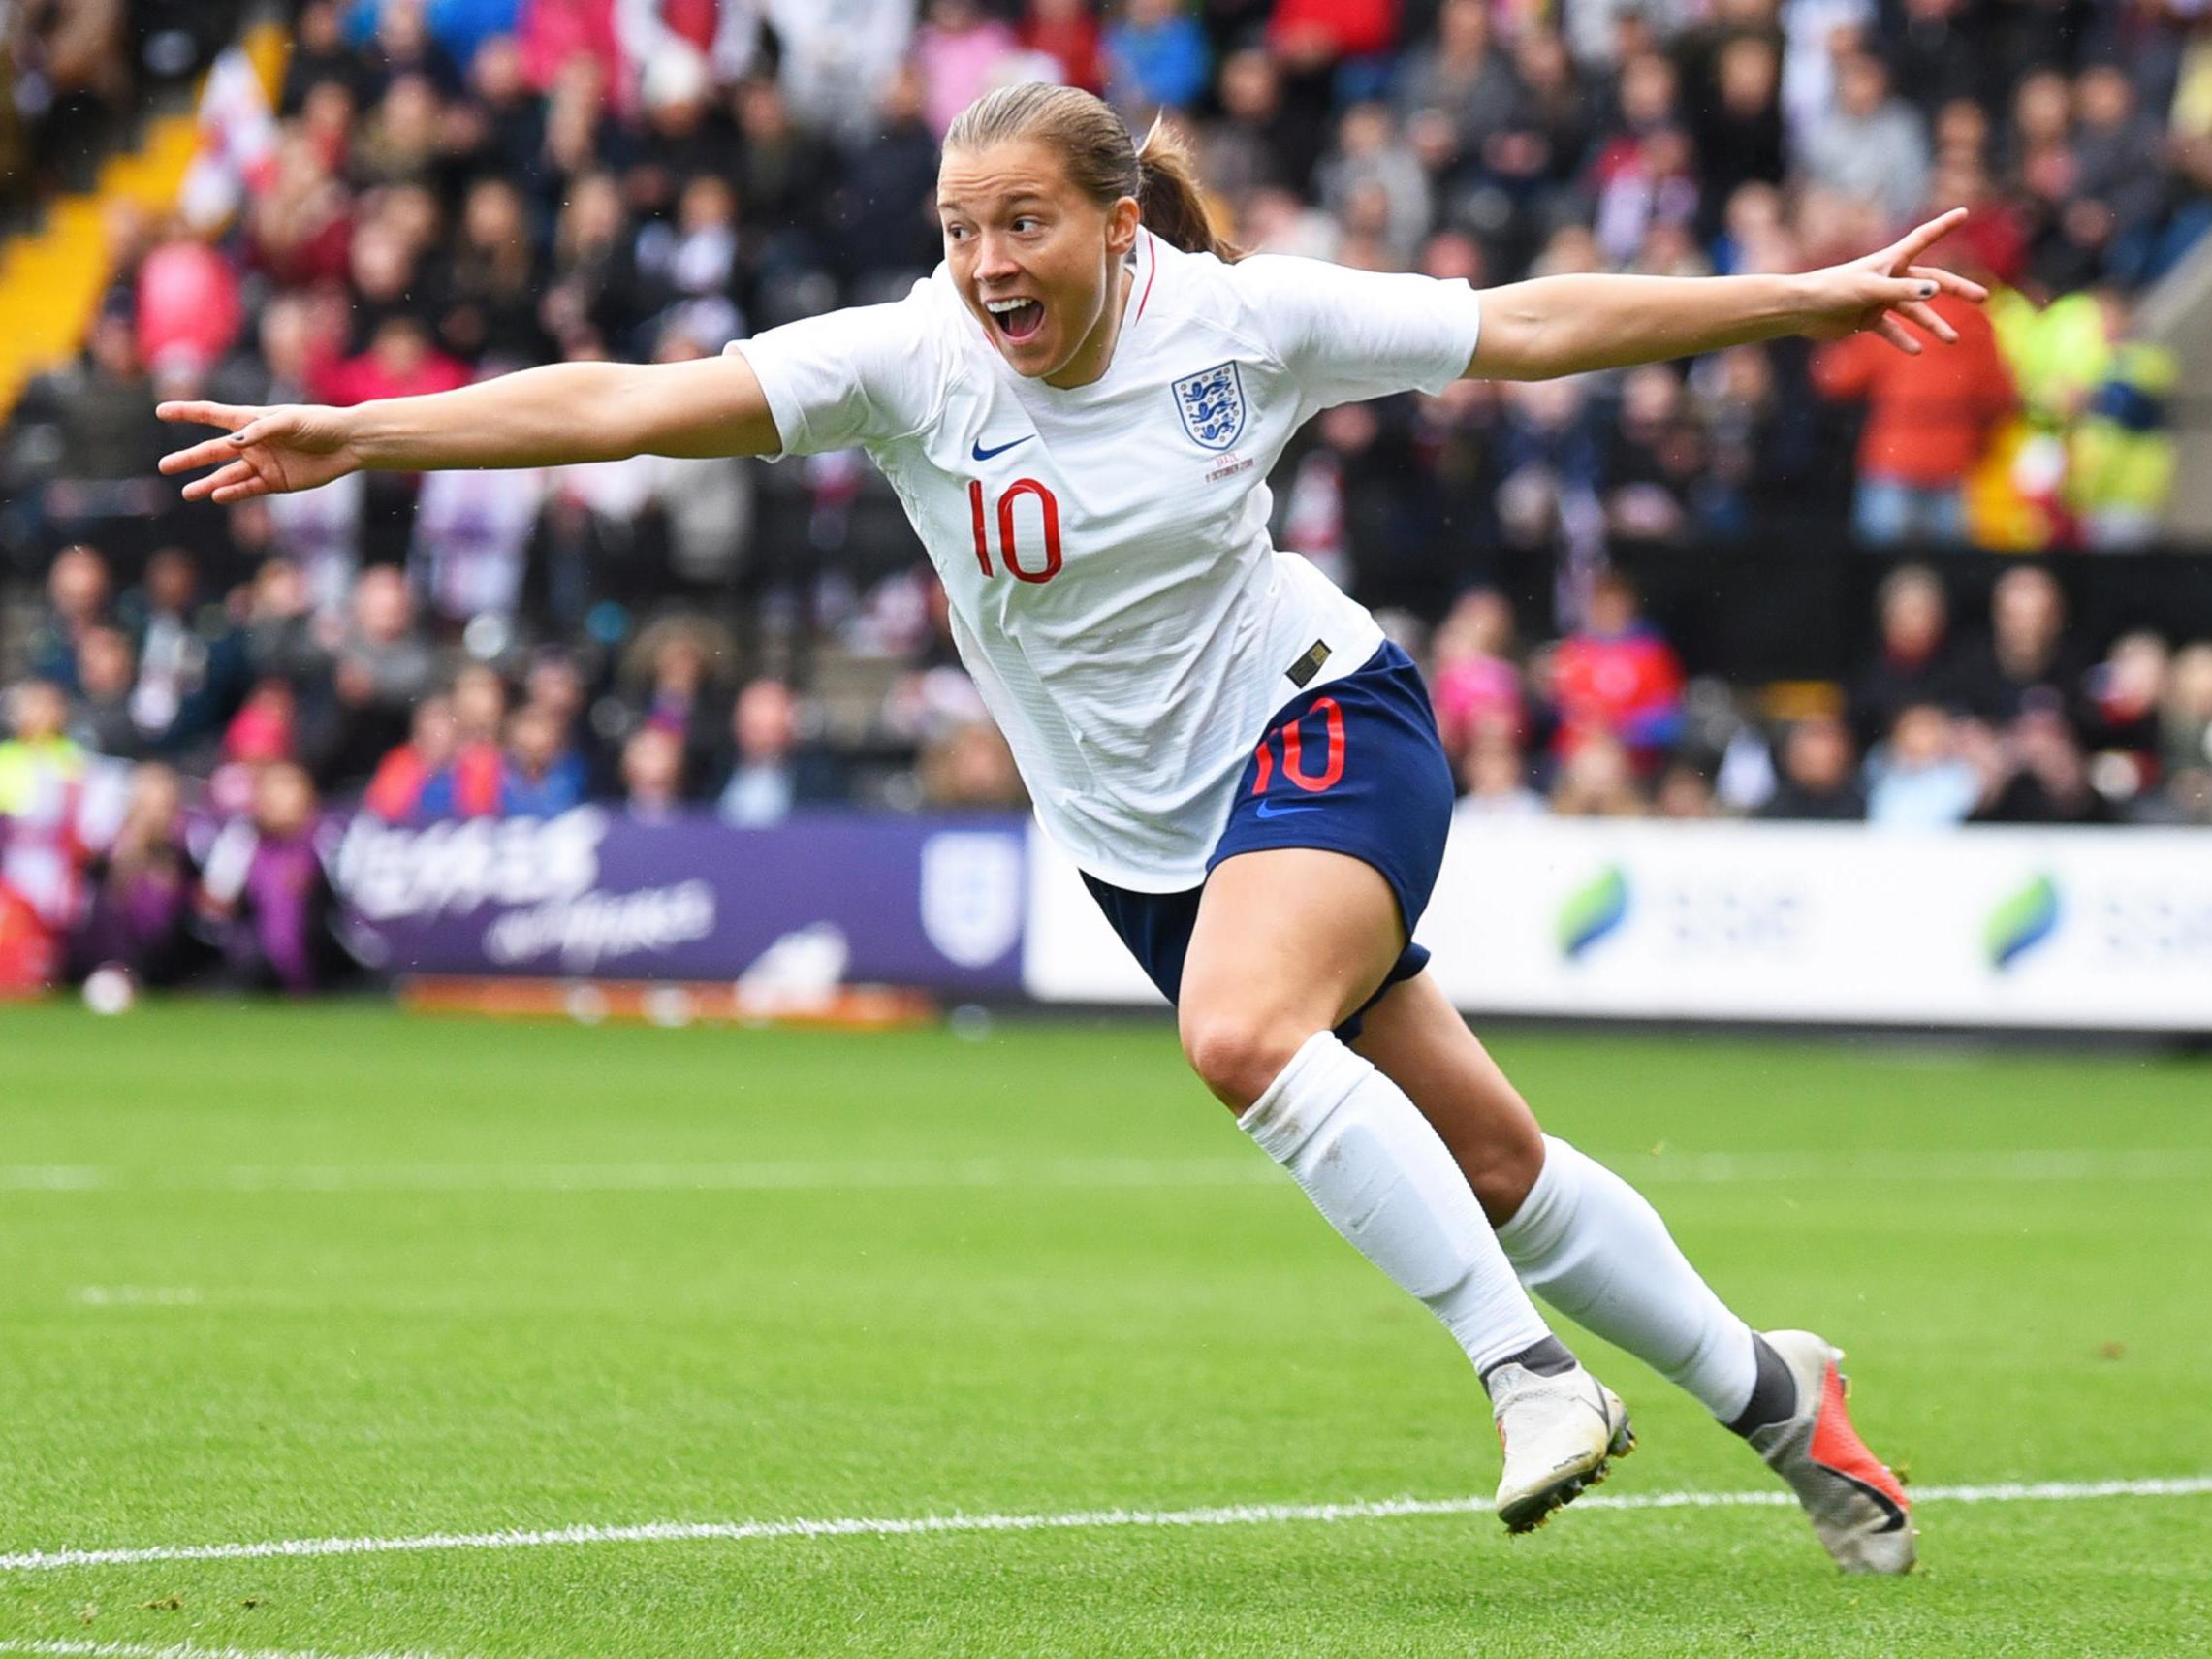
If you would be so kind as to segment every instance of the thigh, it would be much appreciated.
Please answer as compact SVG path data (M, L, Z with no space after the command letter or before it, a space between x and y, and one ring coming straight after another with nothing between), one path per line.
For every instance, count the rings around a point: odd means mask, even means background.
M1543 1164L1542 1133L1530 1107L1427 972L1391 988L1366 1014L1364 1029L1352 1045L1405 1091L1445 1142L1494 1225L1516 1213Z
M1180 1001L1186 1019L1211 1017L1226 1005L1303 1026L1307 1034L1338 1025L1375 994L1405 948L1406 941L1394 888L1373 865L1347 854L1312 847L1285 847L1238 854L1216 866L1201 894L1185 962Z

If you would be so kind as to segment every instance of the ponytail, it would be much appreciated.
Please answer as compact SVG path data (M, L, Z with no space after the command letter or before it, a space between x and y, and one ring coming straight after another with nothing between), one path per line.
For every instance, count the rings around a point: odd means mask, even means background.
M1162 118L1155 118L1136 153L1140 178L1138 198L1142 222L1153 234L1185 252L1209 253L1226 262L1235 262L1245 251L1217 234L1187 140Z
M1242 257L1242 251L1216 234L1188 144L1179 130L1156 118L1140 146L1133 144L1128 129L1111 108L1091 94L1064 85L1027 81L999 88L980 97L954 120L944 140L945 148L973 149L1008 140L1034 140L1052 144L1061 156L1071 181L1104 207L1125 196L1137 199L1142 223L1154 235L1184 251L1208 253L1228 262Z

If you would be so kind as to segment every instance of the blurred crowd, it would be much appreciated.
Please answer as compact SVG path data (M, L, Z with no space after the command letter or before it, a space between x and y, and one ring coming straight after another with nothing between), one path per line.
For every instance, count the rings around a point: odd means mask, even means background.
M1611 572L1597 577L1583 626L1530 653L1517 645L1512 606L1494 590L1474 590L1458 603L1431 642L1431 685L1440 727L1460 776L1463 814L1815 820L1933 830L1959 824L2212 824L2212 639L2173 647L2156 631L2131 631L2092 652L2069 625L2066 594L2046 567L2020 563L1997 578L1985 618L1956 617L1943 581L1928 566L1901 564L1879 587L1869 651L1843 683L1778 686L1763 707L1722 683L1689 676L1665 638L1641 616L1633 585Z
M34 627L0 629L18 665L0 726L0 882L104 960L134 928L169 941L133 959L294 984L327 973L319 867L291 855L329 806L355 803L394 822L558 811L588 800L646 816L691 805L753 825L813 804L995 806L1021 799L1008 756L953 655L940 597L888 487L861 459L636 461L546 471L356 477L308 495L181 514L152 463L174 439L150 415L159 397L342 402L449 387L540 360L682 360L801 314L900 295L938 258L932 199L937 138L966 101L1011 78L1080 82L1140 123L1164 111L1193 133L1222 228L1243 245L1493 283L1552 271L1788 271L1867 251L1926 211L1964 203L1975 215L1935 256L1993 285L1986 313L1940 301L1963 343L1912 359L1871 338L1745 346L1682 365L1347 406L1313 422L1275 476L1276 536L1380 612L1426 663L1469 811L2057 822L2212 820L2212 644L2079 637L2042 566L2008 570L1988 615L1951 619L1943 583L1908 566L1881 590L1878 653L1846 686L1768 696L1690 674L1613 568L1625 544L1861 545L2102 551L2151 542L2172 476L2173 361L2134 330L2134 303L2212 221L2212 39L2189 0L305 0L272 97L238 58L216 64L201 102L202 151L174 218L111 210L115 277L77 361L32 384L0 437L0 547L43 595ZM144 61L161 5L3 0L14 156L51 141L73 27L106 19L92 62ZM84 95L128 99L122 70Z
M237 30L244 0L0 0L0 221L56 190L89 188L98 162L148 93L182 81L203 68Z

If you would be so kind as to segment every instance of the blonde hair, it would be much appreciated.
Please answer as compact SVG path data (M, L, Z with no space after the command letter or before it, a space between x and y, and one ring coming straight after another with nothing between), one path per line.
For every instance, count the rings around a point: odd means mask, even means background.
M1108 206L1125 196L1137 199L1142 223L1156 236L1185 251L1209 253L1227 262L1237 260L1243 251L1215 233L1186 139L1162 119L1155 119L1141 144L1134 143L1126 126L1105 102L1078 88L1043 82L1026 82L999 88L976 100L955 119L944 140L944 147L975 150L999 142L1033 141L1049 144L1059 154L1071 182L1099 205Z

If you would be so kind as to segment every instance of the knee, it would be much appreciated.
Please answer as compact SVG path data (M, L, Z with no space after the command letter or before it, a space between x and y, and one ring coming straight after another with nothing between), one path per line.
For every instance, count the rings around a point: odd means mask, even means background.
M1533 1119L1524 1113L1504 1123L1461 1160L1464 1171L1488 1220L1496 1227L1505 1225L1519 1212L1542 1170L1546 1153L1544 1137Z
M1180 1022L1181 1042L1188 1064L1213 1094L1233 1111L1241 1113L1262 1096L1314 1032L1291 1022L1240 1013L1185 1012Z

